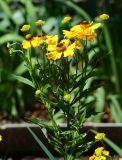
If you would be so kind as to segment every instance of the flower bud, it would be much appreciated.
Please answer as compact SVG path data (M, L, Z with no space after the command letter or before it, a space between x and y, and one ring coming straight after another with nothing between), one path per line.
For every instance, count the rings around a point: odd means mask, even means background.
M37 89L39 90L36 90L35 95L38 96L41 94L41 90Z
M45 21L41 20L37 20L35 23L36 25L41 26L45 24Z
M63 24L68 23L71 19L71 17L69 16L66 17L65 16L61 23Z
M23 32L29 31L31 27L30 25L23 25L21 29L19 29Z
M101 140L105 137L105 133L98 133L95 137L95 138L97 141Z
M109 19L109 15L107 14L103 14L98 17L102 20L106 20Z
M71 98L71 95L69 94L65 94L67 95L64 95L63 99L64 97L64 101L69 102Z

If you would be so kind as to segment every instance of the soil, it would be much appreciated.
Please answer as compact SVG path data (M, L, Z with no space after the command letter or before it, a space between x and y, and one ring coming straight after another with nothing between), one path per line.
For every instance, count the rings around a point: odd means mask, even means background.
M0 112L0 124L13 123L22 123L28 120L25 118L38 118L48 121L49 119L48 114L43 104L39 103L38 101L32 108L30 111L26 111L24 116L22 117L17 117L11 116L6 113ZM107 106L105 106L104 113L102 116L101 121L101 122L106 123L110 123L115 121L112 120L110 108Z
M3 125L7 123L13 123L11 124L18 123L22 123L28 120L25 118L40 118L44 120L49 120L49 118L47 112L44 107L41 103L36 103L34 106L30 111L26 111L24 116L22 117L17 117L9 115L8 114L4 112L0 112L0 124Z

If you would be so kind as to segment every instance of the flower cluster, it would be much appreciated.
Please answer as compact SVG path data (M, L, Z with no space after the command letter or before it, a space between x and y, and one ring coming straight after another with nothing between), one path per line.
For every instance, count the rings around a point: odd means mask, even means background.
M62 31L64 36L60 41L60 39L58 35L51 36L49 35L45 35L41 32L42 33L35 36L30 35L32 34L28 34L25 36L25 40L23 40L22 45L23 48L26 49L33 47L35 48L40 46L43 42L47 43L47 52L46 54L48 59L51 60L55 60L59 59L63 57L71 57L75 55L75 50L83 48L83 41L88 41L93 42L95 37L96 37L96 29L98 29L101 25L101 23L97 23L93 24L93 22L91 22L83 21L82 23L71 28L70 31L66 30L64 30ZM21 31L25 32L30 30L31 26L29 25L24 25L21 29ZM71 18L72 17L65 17L62 21L62 23L68 23ZM41 20L37 20L36 25L43 25L45 22Z
M100 141L101 140L105 137L105 133L98 133L95 137L96 141Z
M103 148L105 147L97 147L99 148L95 149L95 151L93 155L94 156L89 157L89 160L106 160L109 156L109 151L107 151Z

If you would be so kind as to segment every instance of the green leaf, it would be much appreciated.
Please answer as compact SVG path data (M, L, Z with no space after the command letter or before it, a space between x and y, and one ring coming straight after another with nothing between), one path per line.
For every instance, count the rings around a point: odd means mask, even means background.
M35 88L34 84L28 79L21 76L17 76L17 75L12 74L8 77L12 80L17 80L32 87Z
M55 160L55 158L54 157L48 149L41 141L32 130L31 128L27 127L28 130L31 134L35 140L43 150L47 155L48 156L50 160Z
M12 13L9 6L5 0L0 0L0 6L5 14L10 18L12 17Z
M23 39L24 38L14 33L7 33L9 34L5 34L5 35L0 37L0 45L1 45L10 41L16 41L21 42Z
M96 100L95 105L95 111L100 113L104 112L105 100L105 91L103 87L101 87L97 89L95 93ZM96 116L93 120L96 122L100 122L101 120L101 116Z
M21 75L27 71L27 67L26 67L24 62L23 62L15 69L14 74L19 75Z
M116 61L115 57L116 53L115 55L113 46L112 41L112 40L109 29L108 28L106 24L104 22L103 28L103 32L106 44L107 49L109 53L111 53L109 57L111 66L112 73L115 78L115 83L114 83L116 88L116 92L121 93L121 90L119 80L118 70Z
M117 123L121 123L122 121L122 112L121 107L118 101L114 95L111 95L108 97L111 101L111 103L110 103L112 115L114 119L116 122Z

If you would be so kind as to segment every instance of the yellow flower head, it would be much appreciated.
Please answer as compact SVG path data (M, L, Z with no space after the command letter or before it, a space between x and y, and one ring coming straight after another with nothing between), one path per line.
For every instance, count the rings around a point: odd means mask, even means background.
M99 148L95 149L95 151L93 155L94 156L89 157L89 160L106 160L109 155L109 151L107 151L103 148L105 147L97 147Z
M23 48L26 49L33 47L35 48L40 46L41 41L41 37L35 36L37 37L33 37L31 34L27 34L25 37L25 40L23 40L22 45Z
M70 16L66 16L66 18L65 16L61 22L63 24L68 23L71 19L71 17Z
M41 20L37 20L35 23L36 25L41 26L45 24L45 21Z
M0 135L0 143L2 140L2 135Z
M73 38L77 38L79 40L83 40L92 42L96 36L96 31L95 33L96 29L98 29L101 25L101 23L99 23L93 24L93 22L89 23L91 22L83 21L82 23L71 28L70 31L63 30L63 32L64 36L70 39Z
M122 158L119 158L119 160L122 160Z
M50 40L50 37L46 40L48 45L47 49L48 53L47 54L47 58L51 60L55 60L60 59L63 55L63 57L74 56L75 43L72 43L72 45L69 39L64 39L59 42L58 43L58 38L53 36Z
M109 15L104 13L105 14L102 14L98 17L102 20L106 20L109 19Z
M102 156L102 152L104 149L104 147L97 147L99 148L95 149L95 155L98 156Z
M98 133L95 137L95 138L97 141L101 140L105 137L105 133Z
M67 95L63 95L65 96L63 97L66 102L69 102L71 98L71 94L65 94Z
M29 31L31 27L30 25L23 25L21 29L19 29L23 32Z

